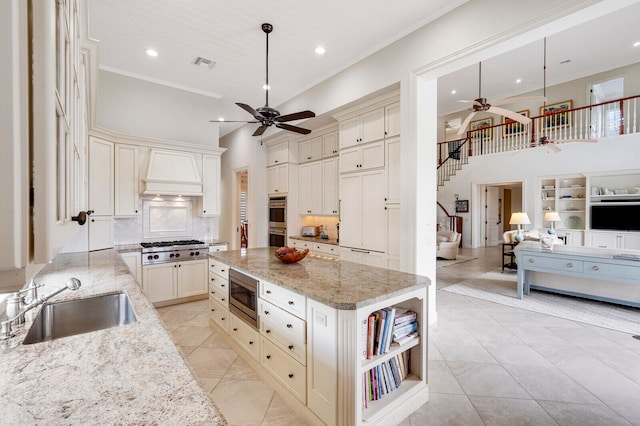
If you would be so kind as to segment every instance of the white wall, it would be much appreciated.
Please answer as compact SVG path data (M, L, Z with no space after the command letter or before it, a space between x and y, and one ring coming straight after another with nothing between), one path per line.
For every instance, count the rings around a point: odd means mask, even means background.
M165 140L187 142L217 147L219 137L218 124L209 122L209 120L216 120L218 116L218 101L213 98L101 70L98 77L98 88L96 121L98 127L126 135Z

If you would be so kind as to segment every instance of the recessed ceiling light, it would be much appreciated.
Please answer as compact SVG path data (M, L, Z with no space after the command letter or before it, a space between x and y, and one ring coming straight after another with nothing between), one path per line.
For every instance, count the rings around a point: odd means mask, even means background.
M263 90L270 90L270 85L265 84L262 86Z
M633 44L633 47L639 47L640 45L640 41L636 42Z
M223 122L226 120L222 117L220 117L219 116L218 121Z
M516 83L518 83L518 84L522 82L522 79L518 78L517 80L516 78Z
M145 53L149 56L153 57L157 57L158 56L158 52L155 49L149 48L145 50Z
M325 54L326 50L323 46L317 46L315 49L315 53L319 55L321 55Z
M457 92L455 89L451 91L451 94L456 94Z

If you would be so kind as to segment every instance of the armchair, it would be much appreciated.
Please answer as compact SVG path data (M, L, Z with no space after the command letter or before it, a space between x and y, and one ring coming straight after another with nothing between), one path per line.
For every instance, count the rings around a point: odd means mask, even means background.
M455 260L457 256L461 237L460 233L453 231L442 230L437 232L437 250L436 254L437 258L441 258L451 260Z

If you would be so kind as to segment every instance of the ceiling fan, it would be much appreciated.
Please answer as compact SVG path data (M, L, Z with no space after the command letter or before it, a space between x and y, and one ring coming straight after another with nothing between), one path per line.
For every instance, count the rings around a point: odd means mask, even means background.
M478 98L474 100L460 100L457 102L471 103L473 104L471 109L472 111L463 122L457 134L460 136L464 133L475 114L484 111L507 117L524 125L531 123L531 119L513 111L498 107L498 106L517 102L534 101L546 101L546 98L538 96L527 96L506 98L489 103L486 98L483 98L481 94L481 80L482 74L481 61L479 64L479 85Z
M583 142L594 143L599 141L595 138L562 138L555 140L548 137L544 132L545 128L543 123L541 130L542 134L538 140L538 144L541 146L546 146L554 152L557 153L561 151L561 148L556 143L573 142ZM544 39L544 49L543 72L543 94L544 100L543 111L546 111L546 49L546 36Z
M253 134L253 136L260 136L265 132L268 127L275 125L275 127L301 134L309 134L311 130L288 124L286 122L315 117L315 113L311 111L307 110L285 115L280 115L280 112L269 106L268 102L269 94L268 68L269 62L269 35L273 30L273 26L268 23L263 23L261 27L266 36L266 82L265 91L266 97L265 106L255 109L248 105L243 103L236 102L237 105L252 115L256 119L251 121L237 121L215 120L209 120L212 122L228 122L260 123L260 125Z

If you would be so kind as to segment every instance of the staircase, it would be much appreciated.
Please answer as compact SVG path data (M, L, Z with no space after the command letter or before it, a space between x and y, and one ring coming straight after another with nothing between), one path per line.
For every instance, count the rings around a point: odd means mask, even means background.
M459 169L460 171L464 165L468 164L469 155L471 154L470 143L471 138L467 137L467 138L441 143L438 144L438 166L437 170L438 176L438 189L453 177Z

